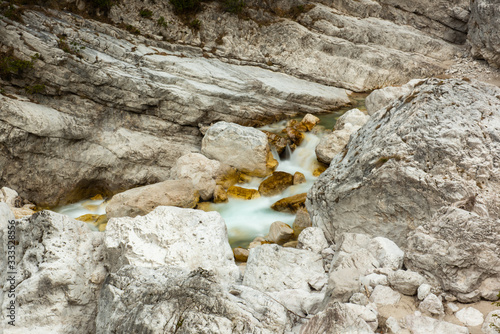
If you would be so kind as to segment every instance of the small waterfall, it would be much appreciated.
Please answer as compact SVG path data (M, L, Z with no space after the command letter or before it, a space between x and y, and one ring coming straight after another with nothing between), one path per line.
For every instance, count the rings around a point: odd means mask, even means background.
M285 149L283 153L283 160L290 160L292 156L293 152L291 150L290 146L287 144Z
M270 145L271 147L271 152L274 158L274 159L278 161L278 164L281 163L280 155L279 154L276 149L274 145Z

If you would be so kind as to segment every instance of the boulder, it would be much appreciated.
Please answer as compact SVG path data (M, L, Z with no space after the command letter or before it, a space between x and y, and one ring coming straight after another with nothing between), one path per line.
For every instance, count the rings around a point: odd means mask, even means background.
M198 202L199 198L199 194L190 180L169 180L154 184L131 189L115 195L111 198L106 207L106 214L108 218L119 217L134 217L138 215L145 215L159 206L175 206L185 208L194 208Z
M407 250L405 256L405 265L412 270L421 272L434 281L433 285L440 286L443 290L456 296L462 302L478 301L481 295L494 297L498 292L498 284L487 284L489 278L493 282L498 282L500 275L500 267L494 263L500 263L500 222L498 218L483 218L474 213L454 207L445 207L437 213L432 219L409 234Z
M200 267L207 270L211 270L224 280L233 281L239 277L239 272L234 262L232 249L228 243L226 225L218 212L206 212L199 210L160 206L146 215L133 218L113 218L109 220L105 234L105 243L112 271L116 272L123 266L128 264L134 266L149 267L174 266L185 268L189 271Z
M213 272L198 268L191 271L174 266L150 268L128 265L110 275L102 289L99 304L99 310L96 321L96 334L115 333L184 333L188 334L209 333L219 333L223 334L255 332L267 334L288 332L294 323L283 306L266 294L245 286L237 285L226 286Z
M381 285L377 285L374 289L370 296L370 300L376 304L379 305L394 305L398 303L400 301L401 297L400 293L397 292L390 288L391 287Z
M263 196L272 196L277 195L281 193L286 189L292 185L293 185L294 176L285 172L279 171L274 173L261 182L258 189L259 193Z
M318 161L319 161L328 165L336 155L342 151L348 142L352 134L357 131L361 127L351 125L350 123L346 123L341 130L336 130L331 133L326 135L321 139L320 143L316 146L315 151Z
M293 185L302 184L302 183L306 183L306 179L303 173L299 172L295 172L293 176Z
M255 199L260 197L260 194L258 190L254 189L250 189L237 186L232 186L228 188L227 192L227 196L240 199L249 200Z
M468 24L469 31L468 29L467 41L470 46L473 57L486 60L490 66L500 68L500 8L497 0L478 0L471 3L471 12Z
M313 226L321 227L329 241L334 241L345 232L365 233L370 235L386 237L400 246L406 245L406 235L417 226L428 220L444 205L462 206L470 211L493 218L500 216L500 198L495 195L500 185L500 151L498 147L500 143L500 100L495 97L500 94L500 88L475 81L428 79L385 111L375 114L351 139L343 152L335 156L327 170L317 180L309 191L306 205L313 221Z
M270 227L269 232L267 239L271 242L281 245L282 245L287 242L294 236L294 232L292 228L288 225L285 223L278 221L272 223Z
M311 227L307 227L302 231L298 237L298 243L297 247L301 249L305 249L317 253L321 253L324 249L330 247L324 235L323 231L319 228Z
M308 131L311 131L320 121L321 120L317 117L311 114L306 114L301 121L302 124L306 127Z
M306 209L304 208L299 208L296 212L296 216L293 223L292 227L295 235L300 235L300 234L305 228L313 226L309 215Z
M422 312L426 312L432 315L444 315L444 307L441 299L434 294L433 295L432 293L427 295L423 301L419 304L419 308Z
M488 313L481 328L482 332L485 334L498 334L498 330L500 327L500 309L492 311Z
M368 120L370 116L355 108L347 111L341 116L338 118L336 122L334 127L334 131L336 131L344 129L347 123L350 123L352 126L357 127L362 127Z
M206 201L212 199L216 185L216 180L219 176L221 172L221 164L219 161L206 158L204 155L197 153L191 153L180 157L172 168L171 173L171 177L175 179L187 179L191 181L195 189L198 190L201 199Z
M249 127L242 126L237 124L222 121L214 124L207 131L202 141L202 153L209 158L214 159L231 166L243 172L248 174L262 177L270 174L272 171L268 166L268 161L275 161L271 154L268 142L267 137L262 131Z
M420 79L415 79L410 81L406 84L399 87L387 87L375 90L369 94L366 98L365 103L367 111L370 116L380 109L387 107L393 102L397 101L401 96L408 94L413 90L415 86L424 81Z
M447 334L451 333L458 334L469 334L469 330L465 327L457 325L444 321L437 320L426 316L416 315L409 315L404 318L404 328L408 329L412 334L426 334L430 333L439 334Z
M466 326L479 326L483 324L484 320L483 314L478 310L472 307L466 307L455 313L456 318L459 320Z
M416 272L401 270L396 271L392 272L388 275L388 280L391 287L404 294L410 296L416 295L418 287L425 282L425 278Z
M303 208L306 206L304 204L306 199L307 193L303 193L299 194L284 198L276 202L271 205L271 209L282 212L296 213L299 209Z
M96 333L95 319L97 314L97 304L101 288L107 273L106 255L103 240L105 234L91 231L87 224L50 211L41 211L28 218L24 218L16 221L15 236L18 243L15 248L15 277L16 310L15 327L8 325L7 318L2 317L0 331L24 333ZM6 284L0 297L1 307L5 310L10 303ZM1 261L2 276L2 282L6 282L8 274L7 261ZM4 241L2 254L7 254L8 244ZM7 231L2 229L5 237Z

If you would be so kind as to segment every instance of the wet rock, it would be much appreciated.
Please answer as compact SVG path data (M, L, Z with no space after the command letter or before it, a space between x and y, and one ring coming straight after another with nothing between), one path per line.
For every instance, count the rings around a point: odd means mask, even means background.
M350 123L352 126L357 127L361 127L368 121L369 117L369 115L367 115L358 109L355 109L357 108L346 111L342 116L340 116L336 122L334 127L334 131L336 131L344 129L347 123Z
M283 131L290 140L291 142L292 143L298 146L301 144L304 139L304 134L295 128L290 126L287 126Z
M405 245L408 232L429 219L444 205L457 205L483 216L500 217L500 199L494 195L500 184L498 165L500 161L500 151L496 149L500 142L496 133L500 132L500 100L494 98L500 91L497 87L473 81L428 79L407 96L403 96L399 102L385 112L377 113L352 137L344 152L335 156L328 170L319 177L309 192L307 206L315 226L323 228L328 241L334 241L346 231L386 237L400 246Z
M290 226L285 223L278 221L272 223L269 230L268 239L271 242L281 245L289 241L294 236L294 232L292 228L290 228Z
M260 197L260 194L258 190L254 189L250 189L237 186L232 186L228 188L227 193L228 196L236 198L248 200L255 199Z
M298 237L298 248L303 249L309 250L316 253L321 253L324 249L329 247L328 243L326 239L322 230L318 228L312 227L307 227L302 231Z
M202 141L202 153L209 158L214 159L234 167L243 172L248 174L262 177L271 173L267 166L270 150L267 137L264 133L254 128L241 126L237 124L220 121L214 124L207 131Z
M294 231L294 234L298 236L305 228L313 226L312 225L312 224L309 214L305 208L301 208L296 211L296 216L293 223L292 227Z
M318 161L319 161L328 165L332 161L334 157L342 151L348 142L350 138L352 133L356 132L361 127L357 126L354 126L348 123L340 130L335 131L323 137L320 142L315 149L315 151Z
M179 158L176 162L171 171L171 177L175 179L187 179L191 181L195 189L199 191L200 197L201 199L206 201L212 199L216 185L216 180L220 174L221 164L219 161L206 158L204 155L197 153L190 153Z
M108 219L106 215L90 214L86 214L74 219L81 221L92 224L97 227L100 232L104 231L107 225Z
M279 134L274 133L264 130L260 130L263 132L267 135L268 141L271 146L274 146L278 154L281 154L285 149L287 145L287 141L284 137L279 135Z
M500 35L500 10L498 7L498 2L493 0L480 0L471 3L471 13L468 28L469 28L467 38L468 43L471 47L471 53L475 58L484 59L487 61L490 66L500 68Z
M302 183L306 183L306 179L303 173L299 172L295 172L293 176L293 185L302 184Z
M478 310L472 307L466 307L457 312L456 313L455 315L464 325L469 326L479 326L483 324L484 318L482 313Z
M219 185L215 185L217 186L214 189L213 203L223 203L228 201L228 197L226 191L223 186Z
M415 295L419 286L425 282L425 278L418 273L407 270L408 271L402 270L399 270L392 272L388 275L388 279L389 283L393 288L402 293L406 295L411 296Z
M431 314L432 315L444 315L444 307L442 303L441 299L434 294L430 293L432 294L427 295L423 301L419 304L419 309L423 312L427 312Z
M97 303L101 288L107 273L103 242L104 234L93 231L84 223L50 211L41 211L28 218L24 218L16 222L16 238L17 242L15 265L17 273L16 278L16 317L15 328L17 333L96 333L95 319L97 312ZM7 309L10 299L6 293L0 296L2 309ZM2 281L7 281L7 262L1 261ZM0 325L0 329L10 333L12 328L5 319ZM7 254L7 242L3 246L3 254Z
M277 195L281 193L290 186L294 184L293 182L294 178L291 174L284 172L275 172L268 177L260 184L258 189L259 193L263 196L272 196Z
M500 268L490 264L500 262L500 227L498 219L490 218L483 218L474 213L454 207L446 207L441 210L429 221L409 234L407 251L405 257L405 265L410 269L421 272L434 281L433 285L439 286L445 291L457 297L460 301L465 302L477 301L482 296L495 295L498 291L498 285L481 284L488 279L498 282L500 275Z
M401 299L401 295L396 291L387 286L379 285L377 285L374 289L370 296L370 300L375 303L379 305L393 305L397 304L400 300Z
M106 206L106 214L109 218L118 217L134 217L138 215L144 215L150 212L158 206L174 206L186 208L194 208L198 202L199 198L199 194L192 184L190 180L169 180L159 183L131 189L113 196Z
M249 251L250 250L239 247L237 247L233 249L233 254L236 261L245 262L247 261L249 255Z
M301 121L302 124L306 127L308 131L311 131L320 121L321 120L317 117L311 114L306 114Z
M498 332L497 328L500 328L500 309L492 311L488 313L481 328L482 332L485 334L497 334Z
M276 202L271 205L271 209L282 212L296 213L300 208L304 208L306 204L304 204L306 199L307 193L303 193L299 194L284 198Z

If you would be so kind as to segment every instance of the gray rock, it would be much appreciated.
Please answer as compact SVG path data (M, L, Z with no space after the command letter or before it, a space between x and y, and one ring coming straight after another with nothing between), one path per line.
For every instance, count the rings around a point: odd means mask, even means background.
M219 161L229 165L251 175L262 176L268 175L273 171L268 166L268 159L273 159L268 143L267 137L263 132L253 128L225 122L217 122L208 129L202 141L202 153L208 157Z
M199 194L190 180L182 179L184 180L169 180L154 184L131 189L115 195L111 198L106 207L106 213L109 218L118 217L134 217L138 215L145 215L152 211L159 206L175 206L185 208L194 208L198 202L199 198Z
M335 156L327 170L322 173L309 192L306 206L312 218L313 226L321 227L329 241L336 241L345 232L361 233L387 237L400 246L405 245L407 233L430 218L444 205L453 204L492 218L500 216L500 199L494 195L499 185L500 147L500 100L494 97L500 94L500 88L476 82L450 80L428 79L409 95L403 97L386 112L376 113L351 139L342 154Z
M459 321L460 320L465 326L479 326L483 324L484 320L483 314L478 310L472 307L466 307L455 313L455 315Z
M327 290L327 294L325 300L325 304L331 301L340 302L345 302L349 301L353 294L357 293L361 290L361 286L360 279L362 276L358 269L352 268L342 268L330 272L328 281Z
M305 208L299 208L297 211L292 227L295 235L300 235L300 234L305 228L310 227L312 223L309 214Z
M401 331L401 327L397 319L393 317L388 317L385 323L385 324L388 333L391 334L397 334Z
M471 13L468 28L469 28L467 38L468 43L471 47L471 52L473 56L480 59L484 59L488 62L490 66L500 68L500 9L496 0L479 0L471 3Z
M321 253L324 249L329 247L328 242L327 242L323 232L320 228L308 227L302 231L298 238L298 244L297 248L309 250L316 253Z
M490 264L500 261L500 227L498 219L488 218L483 218L474 213L454 207L446 207L439 211L429 222L418 228L409 235L405 261L405 265L412 270L421 272L434 281L434 286L440 286L444 291L454 295L462 302L478 301L482 295L495 294L497 285L482 284L488 277L497 282L500 275L500 268Z
M417 272L413 272L409 270L405 271L406 270L398 270L393 272L388 275L388 280L391 287L402 293L406 295L412 296L416 294L419 287L421 285L425 282L425 278L418 273Z
M336 155L342 151L348 142L352 134L357 131L361 127L352 125L350 123L346 123L341 130L336 130L331 133L326 135L321 139L320 143L316 146L315 151L318 161L329 164Z
M107 225L105 235L105 242L112 271L115 272L125 265L148 267L175 266L189 270L200 268L212 271L223 280L234 281L239 277L239 272L234 262L233 253L228 242L226 226L220 214L216 212L206 212L198 210L162 206L157 208L146 216L117 218L110 219Z
M406 84L400 87L387 87L375 90L366 97L365 104L369 115L373 115L377 111L381 109L390 105L394 101L398 99L402 96L408 94L413 90L415 86L423 81L422 79L415 79L410 81Z
M0 330L18 333L95 333L95 318L97 314L97 304L101 287L107 273L102 233L94 232L84 223L50 211L40 211L29 218L25 218L16 221L15 236L19 243L15 248L15 270L17 274L15 278L16 310L15 327L8 325L6 319L2 319ZM0 296L2 309L6 310L10 300L6 284ZM6 261L1 261L2 278L3 283L7 281L8 270ZM2 254L7 252L8 243L3 243ZM0 203L0 211L4 205Z
M423 312L427 312L431 314L432 315L444 315L444 307L442 303L441 299L434 294L430 293L432 294L427 295L423 301L419 304L419 309Z
M369 304L370 301L369 300L365 294L361 293L354 293L349 300L349 303L365 306Z
M381 305L393 305L397 304L400 300L401 299L401 295L396 291L395 291L389 287L381 285L377 285L373 291L370 296L370 300L376 304Z
M498 334L498 330L496 329L500 328L500 309L492 311L488 313L481 328L482 332L485 334Z
M447 334L451 333L462 334L469 334L469 330L465 327L457 325L444 321L437 320L426 316L413 315L409 315L404 318L404 327L410 330L411 334L426 334L430 333L439 334Z
M373 288L377 286L378 285L382 285L387 286L389 283L386 275L374 273L372 273L363 277L361 281L364 286Z
M447 308L452 314L457 312L458 310L459 312L459 307L454 303L449 302L449 303L446 304Z
M290 226L285 223L277 221L278 222L273 222L270 227L269 232L267 239L270 241L281 245L287 242L293 237L294 233L293 229Z

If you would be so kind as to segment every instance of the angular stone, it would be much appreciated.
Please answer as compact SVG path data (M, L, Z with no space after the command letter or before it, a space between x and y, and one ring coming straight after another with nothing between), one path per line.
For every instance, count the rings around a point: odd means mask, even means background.
M351 298L353 294L359 292L361 287L360 279L362 275L358 269L354 268L342 268L330 272L328 281L327 290L327 298L325 298L325 301L330 301L347 302Z
M341 116L338 119L334 127L334 130L343 130L347 123L349 123L353 126L357 127L361 127L367 122L370 117L371 116L367 115L359 110L355 108L347 111Z
M406 84L400 87L387 87L375 90L366 97L365 104L369 115L373 115L377 111L383 108L388 107L390 103L396 102L400 97L409 93L413 90L416 85L424 80L419 79L415 79L410 81Z
M294 232L292 228L288 225L282 222L277 221L272 223L270 227L268 236L268 240L277 244L282 245L287 242L294 236Z
M461 334L469 334L469 330L465 327L457 325L444 321L437 320L426 316L414 315L409 315L404 318L404 327L409 330L413 334L426 334L430 333L439 334L448 334L452 333Z
M303 174L299 172L295 172L293 176L293 185L301 184L306 182L306 178L305 178L304 174Z
M277 195L281 193L290 186L293 185L293 181L294 177L291 174L284 172L279 171L274 173L261 182L258 189L259 193L263 196L272 196Z
M397 270L397 271L390 273L388 277L389 284L395 289L400 292L406 295L412 296L416 294L418 287L425 282L425 278L419 274L415 272L402 270Z
M324 249L329 247L328 243L324 235L323 231L319 228L312 227L308 227L302 231L298 237L298 248L303 249L309 250L316 253L321 253Z
M395 291L389 287L381 285L377 285L373 291L370 296L370 300L375 303L381 305L394 305L398 303L401 298L401 295L396 291Z
M388 268L393 270L397 270L401 268L403 263L404 253L394 242L386 238L381 237L373 238L367 248L378 260L382 268Z
M295 235L300 235L300 234L305 228L313 226L312 225L312 224L309 214L305 208L301 208L297 210L295 219L294 220L292 227Z
M300 208L304 208L305 206L305 202L307 195L307 193L303 193L299 194L284 198L276 202L271 205L271 209L282 212L296 213Z
M230 186L227 191L227 195L231 197L247 200L250 200L261 197L257 189L250 189L237 186Z
M304 134L295 128L293 127L287 126L283 131L293 144L297 145L298 146L301 144L305 137Z
M311 131L320 121L321 120L317 117L311 114L306 114L301 121L302 124L306 127L308 131Z
M479 0L471 3L471 8L470 19L468 23L468 28L469 28L467 36L468 43L471 47L471 52L474 57L480 59L484 59L493 67L500 68L500 14L500 10L498 6L498 2L494 0Z
M285 149L287 145L287 140L282 136L278 134L264 130L260 130L267 135L268 141L271 146L274 146L278 154L281 154Z
M430 293L432 294L427 295L423 301L419 304L419 309L423 312L427 312L431 314L432 315L444 315L444 307L442 303L441 299L434 294Z
M332 133L325 135L315 149L315 151L318 161L326 164L330 164L334 157L342 151L348 142L352 134L360 128L358 127L354 127L350 125L349 126L345 126L342 130L334 131Z
M431 285L427 284L424 283L419 286L417 292L417 296L419 300L424 300L431 292Z
M233 254L236 261L245 262L247 261L249 255L249 251L250 250L239 247L237 247L233 249Z

